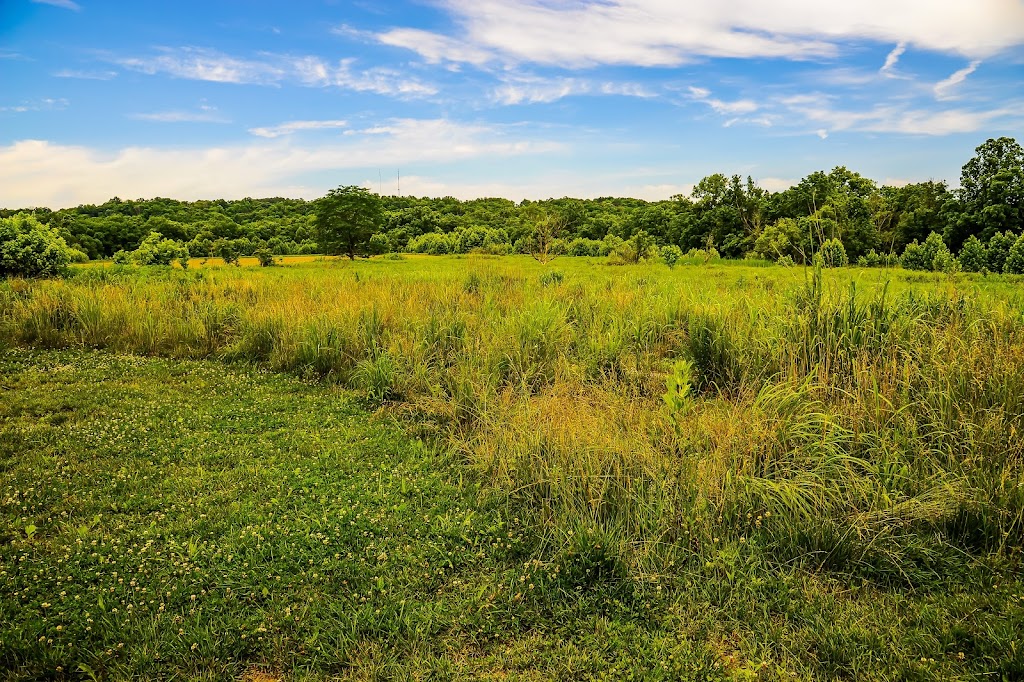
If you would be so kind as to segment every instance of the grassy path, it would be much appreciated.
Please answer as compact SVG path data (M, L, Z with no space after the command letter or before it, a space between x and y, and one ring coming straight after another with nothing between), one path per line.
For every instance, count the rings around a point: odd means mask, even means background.
M173 671L188 677L237 678L253 669L322 675L399 668L442 671L488 639L488 626L509 601L500 580L522 551L523 532L496 510L477 511L448 463L432 458L426 447L364 411L347 393L311 387L291 378L230 369L215 363L174 362L97 354L9 352L0 359L0 536L0 667L10 679L84 673L115 678L168 676Z

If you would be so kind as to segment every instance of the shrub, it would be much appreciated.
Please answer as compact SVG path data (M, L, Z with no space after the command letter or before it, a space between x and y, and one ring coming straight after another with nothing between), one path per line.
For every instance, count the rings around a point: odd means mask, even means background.
M929 270L931 267L931 263L926 261L923 249L916 239L906 246L900 261L902 267L908 270Z
M275 263L274 257L270 250L266 248L261 248L254 251L253 255L257 258L261 267L266 267L273 266Z
M795 263L792 257L786 255L781 257L777 261L777 265L785 267L794 267Z
M59 236L56 231L42 224L33 216L20 214L9 218L0 218L0 277L45 277L57 275L76 259L76 251L68 246L64 239Z
M986 247L976 236L972 235L964 242L958 258L963 270L969 272L980 272L983 268L987 267L988 261L988 253Z
M540 277L540 282L543 287L560 284L564 279L564 274L560 271L553 270L543 273Z
M1011 274L1024 274L1024 234L1022 234L1015 242L1011 248L1004 264L1004 273Z
M187 268L189 254L187 249L182 243L163 237L159 232L152 232L143 239L136 251L129 253L130 261L138 265L159 265L168 266L177 260L182 264L183 268Z
M233 244L227 240L223 239L219 239L214 245L213 249L214 255L221 257L225 264L239 266L239 253Z
M1016 237L1011 231L1005 231L1007 232L994 234L989 241L988 246L988 269L994 273L1002 273L1011 249L1014 245L1016 241Z
M849 262L845 248L840 240L832 238L826 241L822 244L820 252L824 267L832 268L848 266Z
M960 263L947 248L942 248L936 255L933 260L932 270L949 274L961 271Z
M371 235L367 243L367 253L373 255L377 255L385 253L391 250L390 242L385 234L379 232Z
M569 256L600 256L603 244L602 241L583 238L577 238L568 243L567 252Z
M668 245L661 248L660 253L661 258L669 268L673 268L683 256L682 250L677 245Z

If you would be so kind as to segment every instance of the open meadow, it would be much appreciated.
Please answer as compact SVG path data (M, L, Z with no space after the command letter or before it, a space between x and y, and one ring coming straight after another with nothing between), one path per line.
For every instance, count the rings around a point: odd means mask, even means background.
M1023 679L1024 662L1024 277L867 268L820 269L722 261L610 266L601 258L565 257L543 265L527 256L411 256L354 260L303 257L276 267L157 267L79 266L65 279L0 281L0 679L765 679Z

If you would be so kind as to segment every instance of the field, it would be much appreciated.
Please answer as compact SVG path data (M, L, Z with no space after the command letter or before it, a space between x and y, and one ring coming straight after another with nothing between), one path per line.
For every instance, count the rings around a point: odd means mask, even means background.
M563 258L543 266L525 256L300 261L273 268L202 266L187 270L83 267L64 280L0 282L0 666L6 678L411 679L1019 679L1024 676L1024 302L1020 278L848 268L826 271L735 263L609 266L596 259Z

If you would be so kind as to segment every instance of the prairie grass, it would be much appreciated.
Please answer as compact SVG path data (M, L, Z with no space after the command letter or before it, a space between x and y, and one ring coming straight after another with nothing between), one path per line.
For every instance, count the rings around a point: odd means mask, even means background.
M853 269L822 271L732 264L611 266L580 257L542 266L522 257L409 257L404 260L325 261L262 269L207 266L199 270L83 268L66 280L0 283L0 344L52 348L98 348L120 353L243 363L349 388L456 457L485 499L528 521L539 589L550 598L596 591L616 601L699 580L701 600L739 619L789 579L808 580L799 592L815 603L860 585L888 608L899 610L903 594L945 595L952 600L969 584L1008 583L1018 590L1024 531L1024 303L1017 279ZM881 644L850 640L857 618L844 610L846 624L821 622L781 637L794 646L799 639L839 667L814 673L832 677ZM1024 670L1024 644L1004 633L1021 630L1019 607L996 619L982 649L1008 645L1003 657L988 655L983 667L1010 678ZM715 656L720 664L741 649L747 661L757 652L723 634ZM942 678L956 668L943 667L904 670L909 676ZM764 653L781 670L804 654ZM908 646L907 651L963 646L952 641ZM783 606L765 604L763 618L771 621Z
M558 271L517 258L412 258L402 261L324 261L263 270L211 267L197 271L86 269L63 281L5 283L0 289L3 337L8 343L47 347L93 347L124 353L248 362L352 387L376 403L395 402L458 451L482 481L536 515L553 549L571 546L579 531L613 538L617 560L635 578L706 554L716 542L757 540L771 557L915 585L968 550L1009 561L1020 550L1023 533L1024 321L1015 283L999 278L925 276L897 271L820 271L728 265L667 268L656 265L610 267L585 259L558 262ZM690 362L692 386L685 413L662 404L666 381L680 358Z

